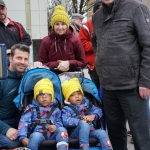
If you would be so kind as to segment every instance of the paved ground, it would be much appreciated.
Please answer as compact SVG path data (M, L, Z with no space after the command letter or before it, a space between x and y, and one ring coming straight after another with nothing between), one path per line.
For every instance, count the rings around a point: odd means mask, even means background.
M128 145L128 150L134 150L134 145L130 143L130 141L131 137L128 137L127 145L128 143L127 147ZM88 72L88 70L86 69L84 69L84 75L85 77L90 79ZM129 130L128 123L127 125L127 129Z

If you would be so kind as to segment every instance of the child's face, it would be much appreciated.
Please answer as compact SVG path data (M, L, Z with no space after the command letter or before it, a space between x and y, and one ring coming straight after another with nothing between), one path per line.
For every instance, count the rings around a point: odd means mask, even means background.
M43 93L38 95L36 100L37 100L39 104L45 107L49 106L50 102L51 104L52 99L51 95L46 93Z
M80 105L82 102L83 96L81 92L82 91L77 91L73 93L72 93L69 98L68 101L72 104L76 105Z

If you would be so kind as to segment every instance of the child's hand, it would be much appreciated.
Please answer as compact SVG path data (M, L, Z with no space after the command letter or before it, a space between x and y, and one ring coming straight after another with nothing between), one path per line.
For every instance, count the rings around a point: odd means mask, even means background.
M28 138L24 138L23 140L22 138L22 144L25 146L29 145L28 144L29 139Z
M88 115L83 117L83 121L86 121L88 123L92 122L95 118L95 115Z
M50 125L49 124L48 129L51 133L55 132L57 128L56 125Z

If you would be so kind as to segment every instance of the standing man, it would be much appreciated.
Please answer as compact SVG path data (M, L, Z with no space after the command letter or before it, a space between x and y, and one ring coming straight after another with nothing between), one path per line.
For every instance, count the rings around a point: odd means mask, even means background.
M150 150L150 138L148 126L148 113L146 107L146 103L145 99L150 95L150 31L150 12L146 6L139 1L135 0L102 0L102 7L92 16L93 26L92 44L96 55L95 63L96 65L96 69L100 79L100 83L103 88L103 100L109 136L114 150L127 150L127 139L126 120L127 118L132 133L135 149L136 150Z
M30 51L28 46L21 44L17 44L13 46L12 45L10 56L9 55L10 64L8 68L8 76L6 80L0 80L0 148L3 147L8 147L12 148L16 147L20 145L20 141L16 140L18 132L17 130L18 126L18 123L20 118L20 114L18 110L13 101L13 100L18 94L18 90L22 76L22 75L27 67L28 66L29 54ZM34 64L35 68L36 66L40 66L43 65L39 62L35 62Z
M20 23L12 21L11 19L7 17L7 8L3 0L0 0L0 43L2 43L6 45L7 50L7 54L10 54L10 49L13 45L18 43L23 44L30 46L32 42L31 41L29 34L28 34Z
M80 14L76 13L74 13L71 18L71 26L73 29L74 34L78 36L80 29L82 25L82 23L84 16Z

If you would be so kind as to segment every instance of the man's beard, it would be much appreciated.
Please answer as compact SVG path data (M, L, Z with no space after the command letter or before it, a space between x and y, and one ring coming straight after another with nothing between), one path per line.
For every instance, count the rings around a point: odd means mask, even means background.
M6 15L2 14L2 17L0 14L0 21L3 22L4 22L5 18L6 20Z

